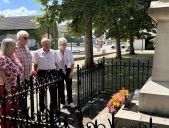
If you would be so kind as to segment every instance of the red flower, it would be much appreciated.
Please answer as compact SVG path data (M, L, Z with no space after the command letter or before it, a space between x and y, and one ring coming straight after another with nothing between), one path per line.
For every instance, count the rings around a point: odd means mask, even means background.
M12 76L11 81L15 81L15 79L17 78L13 77Z
M34 71L32 71L32 75L35 76L37 75L37 73L34 69Z
M14 74L15 73L18 71L15 69L12 70Z

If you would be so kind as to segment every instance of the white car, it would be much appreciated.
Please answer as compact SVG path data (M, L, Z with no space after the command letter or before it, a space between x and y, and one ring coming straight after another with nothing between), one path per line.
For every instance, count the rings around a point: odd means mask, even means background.
M126 49L127 47L128 46L124 43L122 41L120 47L121 45L121 49ZM112 49L115 49L116 48L116 44L114 42L111 46Z

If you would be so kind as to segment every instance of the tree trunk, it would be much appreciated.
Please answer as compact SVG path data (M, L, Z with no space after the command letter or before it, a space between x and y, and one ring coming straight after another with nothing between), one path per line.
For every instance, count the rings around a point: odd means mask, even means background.
M130 55L134 55L135 54L134 47L134 43L133 45L134 40L133 36L131 36L129 37L130 49Z
M53 27L52 25L53 29L53 38L54 40L53 39L54 45L54 49L58 49L58 27L56 22L53 22Z
M116 38L116 57L117 59L121 59L122 58L121 53L120 40L120 38Z
M92 34L92 20L91 9L90 0L88 0L87 3L86 9L85 20L85 66L91 66L93 63L93 49Z

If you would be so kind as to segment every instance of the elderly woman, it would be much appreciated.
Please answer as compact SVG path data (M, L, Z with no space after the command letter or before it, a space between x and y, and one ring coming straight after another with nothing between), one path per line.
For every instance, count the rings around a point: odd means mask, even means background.
M58 71L59 79L59 90L61 99L61 103L60 108L62 108L65 106L65 102L64 85L64 81L66 82L67 98L68 103L71 108L75 108L75 106L73 102L72 93L72 79L74 67L74 61L72 53L70 50L66 49L67 45L67 40L64 38L59 38L58 42L59 46L59 50L57 50L58 55L61 61L60 62L59 64L58 62L59 68L59 73Z
M0 85L0 95L9 95L13 89L13 93L16 93L18 89L17 86L17 76L20 75L18 76L22 77L23 67L20 62L16 57L14 53L15 51L16 43L13 39L7 38L3 40L1 44L1 52L2 52L0 56L0 76L2 79L4 84L7 91L4 94L3 89L4 91L3 85ZM10 116L12 115L11 111L12 107L16 112L17 115L18 111L18 97L15 96L13 101L11 98L8 98L6 101L6 113L9 117ZM7 128L11 128L11 123L9 120L7 123ZM3 109L2 111L2 106L0 107L2 115L4 111ZM1 128L3 127L3 123L1 127Z

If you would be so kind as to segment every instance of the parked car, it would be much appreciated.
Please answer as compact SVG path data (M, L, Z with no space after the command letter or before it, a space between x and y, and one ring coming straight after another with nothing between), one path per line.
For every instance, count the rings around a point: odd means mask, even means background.
M124 43L122 41L120 47L121 45L121 49L126 49L127 47L128 46ZM114 42L111 46L112 49L115 49L116 48L116 44Z

